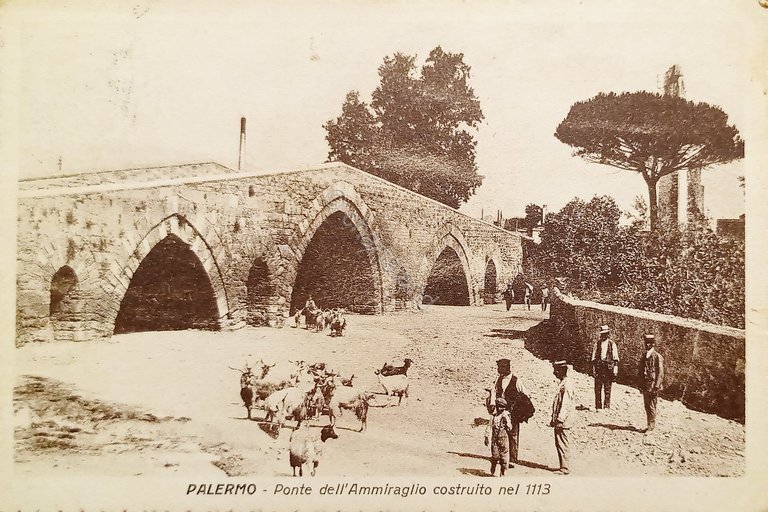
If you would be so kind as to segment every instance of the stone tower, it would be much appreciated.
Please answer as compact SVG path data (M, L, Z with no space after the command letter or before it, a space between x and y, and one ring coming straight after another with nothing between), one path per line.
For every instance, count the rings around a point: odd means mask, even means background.
M657 182L657 192L659 223L663 229L674 228L697 219L697 215L704 214L703 201L704 189L701 183L701 169L690 169L679 171L663 177ZM677 65L673 65L666 71L664 81L664 95L683 97L685 93L684 85L680 69Z

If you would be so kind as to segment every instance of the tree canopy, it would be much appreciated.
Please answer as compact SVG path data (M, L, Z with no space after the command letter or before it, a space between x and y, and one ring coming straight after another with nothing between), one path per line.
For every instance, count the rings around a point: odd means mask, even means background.
M718 236L704 223L690 223L682 230L646 232L641 230L642 222L634 222L629 226L623 226L618 222L622 214L612 197L600 196L586 202L576 197L559 211L546 216L540 244L524 246L524 268L526 275L536 276L539 281L549 282L556 278L563 278L567 284L567 290L582 299L700 320L717 324L745 328L745 305L744 242Z
M438 46L431 51L418 76L416 72L416 57L399 53L386 57L379 68L380 84L373 92L370 106L361 100L358 91L349 91L343 104L341 116L323 124L330 149L328 157L330 161L341 161L420 193L455 208L467 200L481 184L483 177L478 174L475 159L476 142L470 129L475 129L484 117L478 99L469 84L470 68L463 60L463 54L446 53Z
M656 184L661 177L683 169L701 169L717 164L729 162L744 157L744 144L735 126L728 124L727 115L718 107L701 102L695 103L679 97L645 92L621 93L601 93L591 99L573 104L566 117L556 129L555 138L577 149L573 154L586 160L640 173L648 186L651 230L657 228L657 213Z
M550 271L553 277L566 277L578 290L589 291L617 288L629 276L633 274L632 268L639 260L638 240L634 233L621 227L619 223L622 213L614 200L608 196L595 196L588 203L576 197L565 205L560 211L547 215L536 257L537 265Z

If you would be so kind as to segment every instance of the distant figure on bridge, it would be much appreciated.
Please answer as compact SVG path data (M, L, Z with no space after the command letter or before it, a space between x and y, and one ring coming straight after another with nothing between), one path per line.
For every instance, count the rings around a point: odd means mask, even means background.
M531 303L533 290L533 286L529 283L525 283L525 289L524 302L530 312L531 309Z
M510 468L514 467L514 463L518 461L520 423L528 421L535 411L528 394L520 379L511 373L510 359L498 359L497 364L498 376L489 391L489 395L486 402L488 413L493 414L497 398L504 398L511 416L512 428L508 433L509 446Z
M542 287L541 292L541 305L542 311L546 311L547 307L549 303L549 290L547 285L546 284Z
M664 375L664 361L662 356L655 349L655 336L652 334L644 334L644 342L646 351L640 362L640 376L642 383L642 390L647 418L647 427L646 432L653 431L655 427L657 398L662 386Z
M503 293L504 298L506 306L506 310L509 311L514 301L515 296L512 284L510 282L507 287Z
M572 410L574 409L574 392L572 382L568 375L572 368L564 361L553 362L553 373L560 381L557 392L553 401L551 421L550 426L554 428L555 447L558 454L559 462L560 467L556 473L565 475L569 474L569 441L568 436L571 425Z
M610 330L607 325L602 325L599 329L600 340L594 344L591 358L594 380L595 406L596 410L600 410L601 408L610 409L610 404L612 383L616 378L618 373L619 355L617 346L615 342L609 338Z

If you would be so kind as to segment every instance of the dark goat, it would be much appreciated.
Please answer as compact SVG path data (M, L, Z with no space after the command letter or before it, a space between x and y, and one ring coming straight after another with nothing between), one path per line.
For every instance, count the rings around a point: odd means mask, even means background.
M410 358L405 358L403 366L397 366L389 365L385 363L379 372L383 376L402 375L406 375L409 368L413 362Z

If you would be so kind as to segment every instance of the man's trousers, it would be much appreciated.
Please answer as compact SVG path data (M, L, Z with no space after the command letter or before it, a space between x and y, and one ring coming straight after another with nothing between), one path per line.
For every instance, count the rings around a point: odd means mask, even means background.
M655 427L656 416L657 410L657 402L658 392L651 392L643 391L644 403L647 418L648 430L653 430Z
M509 446L509 458L511 463L515 463L518 461L519 443L519 438L520 424L512 422L513 427L512 430L508 432Z
M612 373L603 371L599 369L595 373L594 379L595 405L596 409L606 408L610 408L611 389L612 387L613 377ZM603 390L604 392L604 401L603 398Z
M558 455L560 465L560 469L568 471L569 469L569 439L568 437L569 429L565 428L555 427L554 430L555 445Z

